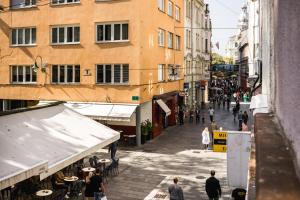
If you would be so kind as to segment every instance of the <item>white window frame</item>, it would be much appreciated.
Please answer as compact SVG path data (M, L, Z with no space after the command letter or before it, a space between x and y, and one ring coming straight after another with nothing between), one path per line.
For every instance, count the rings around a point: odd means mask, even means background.
M129 22L113 22L111 23L96 23L96 35L95 33L96 38L95 39L96 43L105 43L122 42L128 42L130 41L129 38L130 37L129 32L130 34L129 27ZM115 40L114 37L114 25L115 25L118 24L120 25L120 38L119 40ZM106 25L110 25L111 27L111 40L105 40L105 27ZM103 26L103 40L98 40L98 26L102 26L101 25ZM128 34L127 32L128 38L129 39L123 39L123 25L126 24L127 24L128 28Z
M164 82L165 80L165 65L163 64L158 64L158 75L157 73L158 77L158 82Z
M80 0L51 0L51 5L55 6L59 5L74 4L79 4L80 2ZM70 1L72 2L67 2Z
M168 67L168 80L170 81L175 80L174 71L174 65L173 64L169 64Z
M28 65L11 65L10 68L10 76L11 74L10 79L11 77L10 81L13 84L36 84L37 82L37 73L33 70L32 66ZM23 72L23 80L21 81L18 80L19 76L19 72L18 68L21 67L23 68L22 74ZM15 67L17 68L17 72L16 77L17 75L17 81L13 81L13 68ZM30 68L30 81L26 81L26 68ZM36 79L35 81L32 81L33 73L35 73Z
M187 18L191 18L191 1L190 0L186 0L186 16Z
M157 0L158 5L158 9L163 12L165 11L165 0Z
M37 35L37 31L36 27L23 27L21 28L13 28L11 29L10 38L10 42L11 46L35 46L36 44ZM25 44L25 31L26 29L30 29L30 39L28 44ZM19 44L18 38L19 32L21 32L22 29L22 43ZM16 44L13 44L13 33L14 29L16 32ZM32 32L34 28L35 30L35 41L33 44L32 40L33 42L33 37Z
M10 3L10 8L13 9L19 9L28 8L37 7L36 2L37 4L37 0L23 0L23 2L18 4L16 4L12 1L14 0L11 0ZM26 6L26 1L29 2Z
M177 35L175 35L175 48L176 50L180 50L181 41L181 37Z
M171 17L173 17L173 2L169 0L168 1L168 5L167 14Z
M175 5L175 20L180 21L180 8L179 7Z
M65 25L51 26L50 32L51 30L50 36L51 34L50 40L50 44L53 45L61 45L76 44L80 44L80 38L81 36L80 31L81 33L80 25L78 24L74 24L76 25ZM67 30L70 26L71 27L73 28L72 35L72 42L68 42L67 39ZM60 42L59 39L59 30L60 28L64 28L64 42ZM53 31L52 31L55 27L57 30L57 42L55 43L53 43ZM75 27L78 27L79 29L79 41L75 41Z
M173 49L173 44L174 46L173 42L174 38L173 40L174 36L174 34L170 32L168 32L168 48Z
M81 82L81 66L78 64L54 64L52 65L51 66L51 84L80 84ZM68 77L67 70L68 66L72 66L72 82L68 82L67 79L68 81ZM75 82L75 67L78 66L79 66L80 72L79 77L80 75L79 79L79 82ZM57 74L57 82L53 82L53 66L57 66L58 71ZM64 82L60 82L60 67L63 66L64 66Z
M129 64L125 63L121 64L111 64L105 63L107 64L96 64L96 84L103 85L128 85L130 80L129 81L130 75L130 73ZM115 65L120 65L120 82L114 82L114 69ZM111 82L107 83L105 82L106 80L106 66L109 65L111 66ZM98 82L98 66L102 66L101 65L103 66L103 82ZM128 67L128 78L127 76L128 81L126 82L124 82L124 75L123 77L124 69L124 65L127 65Z
M176 65L175 71L176 75L175 79L178 80L180 79L180 65Z
M158 44L160 47L164 47L165 45L165 30L164 30L160 28L158 30Z

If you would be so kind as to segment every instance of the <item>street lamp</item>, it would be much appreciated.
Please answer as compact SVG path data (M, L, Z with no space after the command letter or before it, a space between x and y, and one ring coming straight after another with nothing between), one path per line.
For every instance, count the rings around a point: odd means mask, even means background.
M37 72L38 69L41 68L41 71L44 73L46 73L46 69L47 63L42 64L44 63L43 62L42 57L38 55L35 59L34 62L34 63L32 67L32 68L34 72ZM41 67L38 66L37 61L38 57L40 59L41 65L40 64Z

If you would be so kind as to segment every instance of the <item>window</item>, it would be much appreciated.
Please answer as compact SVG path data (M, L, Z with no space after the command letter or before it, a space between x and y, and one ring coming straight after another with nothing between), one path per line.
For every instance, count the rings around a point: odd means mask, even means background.
M76 44L80 43L80 28L77 24L76 26L66 26L52 27L51 38L52 36L51 43L54 44Z
M96 82L102 84L125 84L129 82L129 65L127 64L100 64L96 66L96 73L97 79L96 77Z
M11 44L14 46L23 46L32 45L36 44L36 28L13 28L11 32Z
M196 33L196 50L199 51L200 51L200 34Z
M99 42L103 42L122 41L127 41L129 40L129 36L128 31L129 33L128 27L128 23L115 23L111 24L97 24L96 27L96 41Z
M205 39L205 53L208 53L208 39Z
M168 65L168 80L174 80L174 72L173 65Z
M158 9L162 11L164 11L164 0L157 0L158 4Z
M191 1L190 0L186 0L186 17L191 18Z
M173 48L173 33L168 32L168 48Z
M175 19L178 21L180 21L180 8L177 6L175 6Z
M176 35L175 44L175 48L176 50L180 50L180 36Z
M164 81L164 73L165 65L163 64L159 64L158 67L158 82L160 82Z
M52 0L51 3L53 5L67 4L76 3L80 3L80 0Z
M27 8L33 7L36 6L36 0L11 0L10 2L10 6L12 9Z
M37 79L37 77L36 73L32 68L32 66L11 66L11 82L14 83L35 83Z
M80 83L80 65L52 65L52 71L51 82L54 83Z
M167 14L170 16L173 16L173 2L169 0L168 3L168 10Z
M158 29L158 45L162 47L166 46L165 45L164 42L165 44L165 31L161 29Z
M175 78L176 80L180 79L180 65L176 65L175 72Z
M196 7L196 23L199 24L200 24L201 21L200 16L201 18L200 13L200 8L198 7Z
M186 30L186 46L187 48L191 48L191 30Z

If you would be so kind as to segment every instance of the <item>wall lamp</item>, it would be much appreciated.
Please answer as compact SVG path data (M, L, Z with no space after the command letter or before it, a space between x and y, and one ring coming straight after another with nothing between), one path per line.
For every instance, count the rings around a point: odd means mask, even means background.
M42 57L38 55L35 59L34 62L34 66L33 64L32 69L35 71L33 72L37 72L39 68L40 68L43 73L46 73L46 69L47 63L43 63ZM41 63L40 67L38 66L37 61L38 57L39 58Z

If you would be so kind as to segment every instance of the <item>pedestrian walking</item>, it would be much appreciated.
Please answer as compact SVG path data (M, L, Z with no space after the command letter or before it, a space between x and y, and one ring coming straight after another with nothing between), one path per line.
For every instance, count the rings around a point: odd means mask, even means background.
M205 150L207 150L210 142L210 139L208 127L207 127L203 130L202 135L202 143L204 147Z
M240 105L239 101L236 101L236 107L238 113L240 109Z
M94 200L104 200L106 198L105 195L105 189L103 183L102 177L100 175L100 169L98 168L97 167L96 172L90 179L90 183L91 189L94 195Z
M205 186L206 192L209 198L209 200L218 200L221 196L221 187L218 179L215 178L215 172L213 169L211 172L211 177L206 180L206 182Z
M184 197L182 188L177 184L178 182L178 178L174 178L173 180L173 184L171 184L168 188L168 189L170 196L170 200L184 200Z
M247 125L248 120L248 116L247 111L244 111L242 118L243 118L243 122Z
M213 132L214 130L218 130L218 126L216 122L214 121L210 124L209 129L209 130L211 141L211 148L213 148Z
M196 123L197 125L200 121L200 110L197 108L195 112L196 118Z
M230 106L231 98L230 100L231 96L232 95L228 95L227 100L227 109L229 112Z
M193 109L190 109L189 116L189 122L192 123L193 123L194 114Z
M225 109L225 107L227 99L227 95L225 94L223 98L223 109Z
M213 122L214 118L214 110L211 106L209 109L209 111L210 121Z
M239 127L239 131L243 130L242 129L243 115L242 111L240 111L238 115Z
M233 108L233 112L234 122L236 121L236 117L238 112L236 106Z
M182 125L184 124L184 113L183 108L180 108L179 111L179 124Z
M94 193L93 193L90 179L93 175L93 173L91 172L89 172L88 176L85 177L85 193L84 191L85 200L90 200L94 199Z
M115 160L115 156L117 151L117 141L114 142L110 144L108 149L108 153L111 153L111 159L114 160Z

